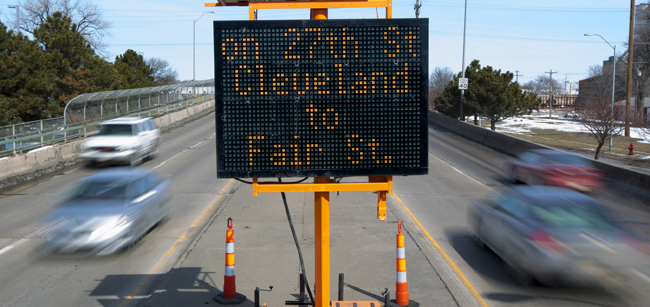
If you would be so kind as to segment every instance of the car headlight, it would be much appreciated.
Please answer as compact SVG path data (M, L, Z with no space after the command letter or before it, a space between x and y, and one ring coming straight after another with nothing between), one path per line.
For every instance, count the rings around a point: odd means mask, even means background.
M124 145L117 147L118 152L119 151L125 151L134 149L137 146L134 144L126 144L128 145Z
M112 218L99 227L95 230L91 232L88 240L91 241L99 238L104 239L116 236L129 226L131 224L137 213L137 212L129 216L125 215L119 217Z

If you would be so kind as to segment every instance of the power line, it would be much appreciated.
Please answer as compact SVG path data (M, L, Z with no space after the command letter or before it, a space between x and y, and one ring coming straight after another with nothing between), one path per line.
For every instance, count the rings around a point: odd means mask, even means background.
M524 76L523 74L519 74L519 72L520 71L516 70L516 75L515 73L516 79L517 84L518 82L518 77L521 76L523 77Z
M473 4L472 7L486 9L501 10L524 11L543 11L556 12L579 13L592 13L596 12L609 13L625 13L629 12L628 8L616 7L618 8L597 8L580 6L582 7L553 7L517 6L495 5L489 5ZM424 1L430 3L434 6L446 6L461 7L462 4L450 2L442 2L423 0Z

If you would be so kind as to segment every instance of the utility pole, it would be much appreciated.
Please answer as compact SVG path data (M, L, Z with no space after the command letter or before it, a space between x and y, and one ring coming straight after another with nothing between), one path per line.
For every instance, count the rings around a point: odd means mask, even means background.
M525 75L521 74L520 73L519 75L518 70L516 70L516 75L515 73L516 79L517 84L518 82L518 77L521 76L523 77Z
M553 73L557 73L557 71L553 72L551 68L550 72L544 72L550 74L550 99L549 104L550 110L549 117L552 117L552 112L553 94L553 81L552 77Z
M632 80L633 58L633 49L634 45L633 38L635 8L635 1L631 0L630 5L630 11L629 34L628 60L627 79L627 84L626 88L627 96L626 101L625 124L625 137L630 137L630 120L631 98L631 86Z
M420 9L422 5L423 4L419 1L421 0L416 0L416 5L415 3L414 7L416 18L419 18L419 15Z

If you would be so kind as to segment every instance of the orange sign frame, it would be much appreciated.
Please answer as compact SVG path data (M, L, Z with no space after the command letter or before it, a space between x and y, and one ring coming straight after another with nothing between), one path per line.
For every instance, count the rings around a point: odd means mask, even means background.
M392 176L370 176L368 182L356 183L341 183L333 182L332 178L326 177L314 177L314 183L300 184L260 184L257 177L253 179L253 195L256 196L260 193L271 192L314 192L315 210L315 276L316 281L314 298L316 307L325 307L331 305L330 296L330 212L329 193L335 191L378 191L378 220L386 220L386 193L393 193L392 186ZM338 1L334 0L324 1L245 1L229 3L221 0L217 3L205 3L205 7L226 6L249 6L249 20L256 20L256 9L311 9L310 19L328 19L328 8L343 8L386 7L386 19L392 18L392 0L356 0Z

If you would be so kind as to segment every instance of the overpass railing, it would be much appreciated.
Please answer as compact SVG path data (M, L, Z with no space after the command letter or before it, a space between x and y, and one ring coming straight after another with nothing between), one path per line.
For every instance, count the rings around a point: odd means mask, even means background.
M0 156L21 154L27 151L31 151L46 146L54 146L59 143L66 142L70 140L94 134L97 130L97 125L102 122L109 119L124 116L158 117L173 112L184 109L188 107L214 99L214 93L202 94L197 97L183 97L185 101L173 102L171 101L163 105L148 106L144 108L137 108L130 111L118 112L107 114L96 118L88 117L82 121L74 122L64 117L40 121L18 124L10 126L0 127Z

